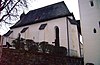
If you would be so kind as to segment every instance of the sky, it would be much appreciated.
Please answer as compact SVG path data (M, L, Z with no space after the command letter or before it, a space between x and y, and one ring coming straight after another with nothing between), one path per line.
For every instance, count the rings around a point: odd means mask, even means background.
M73 12L76 19L79 20L80 19L79 12L78 4L78 0L32 0L29 4L29 6L30 4L29 9L28 9L23 12L27 13L31 10L37 9L45 6L53 4L59 2L64 1L66 5L71 13ZM4 23L2 26L2 28L0 28L0 35L2 35L6 33L9 29L9 27L7 25L6 27Z

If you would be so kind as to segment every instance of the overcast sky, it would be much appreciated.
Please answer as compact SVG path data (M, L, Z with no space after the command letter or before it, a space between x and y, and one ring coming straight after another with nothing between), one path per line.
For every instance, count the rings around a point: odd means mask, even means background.
M80 19L79 12L78 4L78 0L32 0L30 3L29 9L24 11L26 12L26 13L31 10L37 9L45 6L59 2L64 1L71 13L72 12L73 12L76 19L79 20ZM1 29L0 27L0 35L2 35L6 33L9 29L10 28L6 26L5 28L5 25L3 25Z

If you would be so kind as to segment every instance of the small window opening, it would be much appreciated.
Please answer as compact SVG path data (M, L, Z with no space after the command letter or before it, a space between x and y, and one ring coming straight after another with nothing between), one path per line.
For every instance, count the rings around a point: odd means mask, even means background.
M47 24L46 22L45 24L41 24L39 28L39 30L44 30Z
M21 32L22 33L23 33L30 27L26 27L22 29Z
M100 20L99 22L99 29L100 27Z
M92 1L90 1L91 8L92 7L94 6L94 2Z
M93 31L95 34L97 32L95 28L94 27Z

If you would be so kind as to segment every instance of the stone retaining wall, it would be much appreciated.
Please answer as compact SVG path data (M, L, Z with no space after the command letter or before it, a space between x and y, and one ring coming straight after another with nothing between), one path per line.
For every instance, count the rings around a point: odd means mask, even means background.
M1 51L3 51L0 63L0 65L83 65L83 59L82 58L72 57L64 56L60 56L54 55L56 56L44 53L34 52L22 51L11 49L4 49Z

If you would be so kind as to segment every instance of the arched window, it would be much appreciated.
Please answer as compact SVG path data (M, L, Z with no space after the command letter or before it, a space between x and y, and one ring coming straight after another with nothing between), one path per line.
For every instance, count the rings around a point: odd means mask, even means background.
M96 29L94 27L93 32L96 33Z
M55 42L55 46L60 46L59 39L59 27L57 26L55 26L55 39L56 37Z

